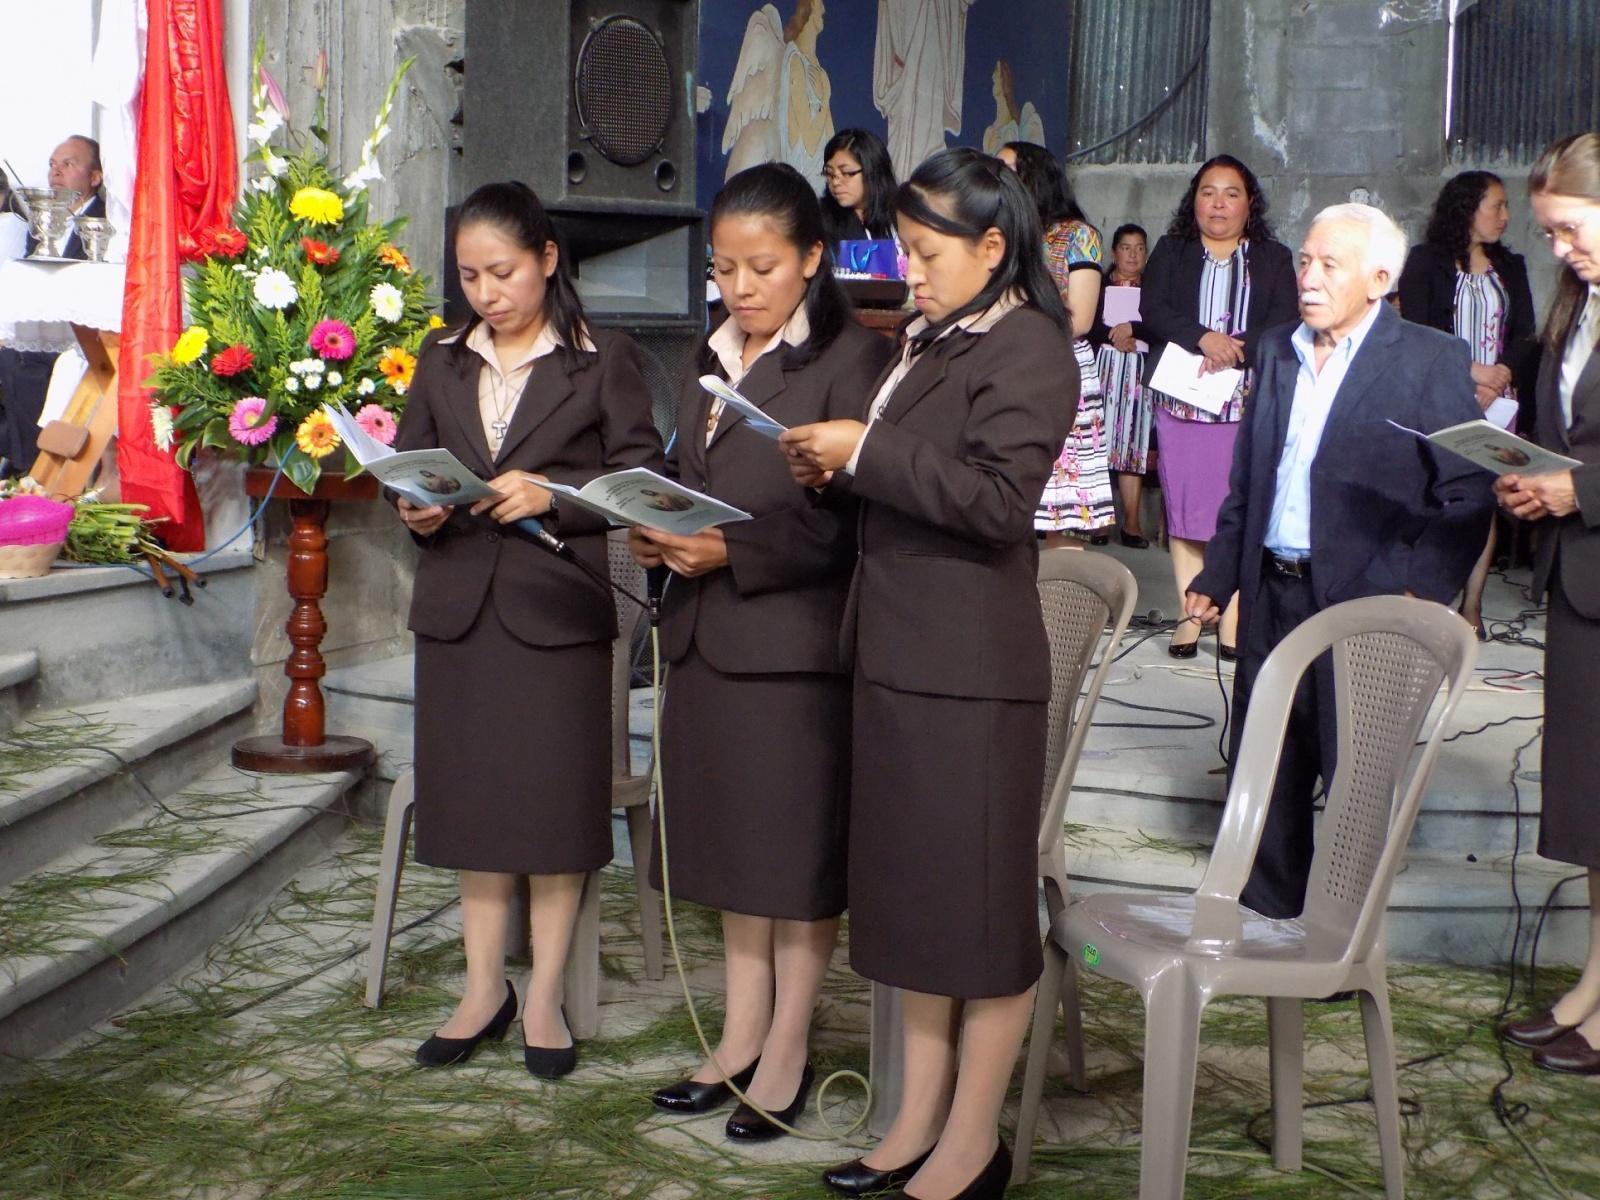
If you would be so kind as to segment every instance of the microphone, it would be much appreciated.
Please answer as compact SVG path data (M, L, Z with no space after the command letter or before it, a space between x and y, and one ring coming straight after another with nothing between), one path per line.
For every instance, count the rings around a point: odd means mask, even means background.
M647 603L646 610L651 626L659 625L663 595L670 578L671 572L666 566L651 567L645 570Z
M571 560L575 557L567 544L549 532L538 519L529 517L515 522L515 527L545 549L560 558Z

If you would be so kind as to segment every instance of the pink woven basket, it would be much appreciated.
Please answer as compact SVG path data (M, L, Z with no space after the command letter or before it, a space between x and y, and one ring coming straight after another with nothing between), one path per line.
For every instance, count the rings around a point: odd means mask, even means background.
M74 513L73 505L31 495L21 495L0 501L0 546L25 546L59 544L64 541Z

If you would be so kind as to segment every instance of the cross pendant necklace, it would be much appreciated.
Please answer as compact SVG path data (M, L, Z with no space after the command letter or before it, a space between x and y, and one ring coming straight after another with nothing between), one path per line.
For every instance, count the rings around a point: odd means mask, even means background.
M497 372L493 372L490 379L491 385L491 400L495 408L495 414L490 423L491 450L497 455L504 441L508 430L507 410L510 404L509 382Z

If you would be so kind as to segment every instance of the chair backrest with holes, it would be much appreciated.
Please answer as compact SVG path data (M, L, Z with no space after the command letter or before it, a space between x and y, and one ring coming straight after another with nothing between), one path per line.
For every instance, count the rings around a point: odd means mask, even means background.
M1048 712L1046 767L1042 783L1039 852L1046 853L1062 837L1062 816L1094 710L1117 644L1131 617L1138 587L1130 571L1110 556L1069 549L1053 549L1040 553L1038 587L1051 658L1051 689ZM1085 691L1084 681L1108 623L1111 635L1107 650Z
M617 777L631 775L630 741L628 732L629 686L632 670L634 638L644 618L643 610L629 598L613 592L618 617L618 635L613 644L612 699L612 772ZM607 533L608 567L611 580L620 588L642 599L645 593L645 572L635 561L628 547L626 530L614 530Z

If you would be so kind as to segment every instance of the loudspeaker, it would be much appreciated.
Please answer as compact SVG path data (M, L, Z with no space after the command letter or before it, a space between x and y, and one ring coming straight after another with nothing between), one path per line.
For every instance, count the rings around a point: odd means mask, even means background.
M533 188L549 209L626 212L693 210L695 189L693 101L699 6L697 0L467 0L464 117L464 177L468 190L495 180L520 179Z

